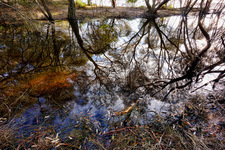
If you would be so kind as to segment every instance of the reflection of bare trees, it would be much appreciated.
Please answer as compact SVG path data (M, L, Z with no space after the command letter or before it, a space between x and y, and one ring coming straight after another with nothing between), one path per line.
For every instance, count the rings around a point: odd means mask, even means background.
M201 10L197 19L197 24L195 25L193 20L190 26L190 21L185 15L181 17L180 25L172 31L165 23L163 26L163 21L159 19L147 20L143 23L137 32L130 37L123 49L123 54L126 55L119 58L118 64L126 75L127 83L123 85L131 93L145 89L145 90L153 95L157 95L160 93L164 93L163 95L164 99L172 92L176 90L191 88L192 85L201 81L205 75L213 73L218 74L217 78L214 78L200 87L207 85L210 83L214 83L213 87L224 78L224 68L219 67L224 63L224 36L222 32L222 25L218 25L221 19L220 15L210 15L214 19L213 23L208 24L206 14L210 5L209 1L204 2L201 3ZM197 41L205 41L206 44L202 48ZM141 45L147 45L147 48ZM148 63L152 63L149 67ZM136 74L134 77L134 70ZM118 71L118 68L114 69ZM139 72L139 76L137 69Z
M107 87L106 82L103 80L107 80L110 78L107 78L108 74L106 71L104 71L100 65L98 65L92 57L93 54L104 54L105 52L106 51L111 48L110 45L117 37L117 35L114 35L115 30L113 28L114 24L114 20L113 19L110 26L107 25L109 24L104 24L101 26L97 25L97 29L94 27L96 27L95 24L89 24L90 30L92 30L88 33L87 34L89 38L88 40L84 38L81 37L80 30L78 25L78 21L76 18L75 11L75 7L72 3L74 2L71 2L71 4L68 11L69 13L69 22L71 26L72 30L76 37L78 43L81 49L88 59L92 62L95 67L94 71L96 78L95 80L98 80L99 82Z
M182 14L183 16L187 16L188 14L193 8L196 4L197 2L197 0L192 1L194 0L190 0L184 1L180 0L180 7L182 7L182 3L184 3L184 5L183 9L181 9Z
M85 23L83 30L82 25L76 18L72 0L69 9L69 23L76 38L70 37L63 32L60 32L55 29L55 24L47 24L46 33L35 31L29 31L25 28L19 26L15 29L4 30L1 34L2 37L6 37L8 39L1 38L1 42L5 45L0 45L2 50L0 53L1 59L0 81L2 94L2 97L7 97L5 92L12 87L16 87L14 92L24 84L23 80L34 78L44 75L53 77L51 71L54 72L65 70L69 72L73 72L77 66L84 66L89 60L95 66L87 67L92 74L80 73L84 76L80 79L81 83L73 84L83 90L84 95L88 92L88 88L95 85L97 88L129 95L141 94L149 94L158 98L164 99L174 92L189 89L193 84L198 83L207 75L213 74L218 76L197 87L195 90L211 83L215 86L224 80L225 72L223 67L225 60L224 56L225 50L225 37L223 23L221 23L222 14L218 13L210 16L210 22L206 13L209 6L209 2L202 3L201 10L198 17L188 17L185 15L178 17L180 22L177 26L171 26L170 18L160 18L141 20L137 31L131 31L132 26L127 25L129 21L116 19L99 21L94 20ZM24 95L31 89L26 89L18 94ZM11 97L12 101L16 96L20 97L17 93ZM1 105L6 108L10 102ZM69 75L61 72L61 77ZM222 6L219 6L219 12L222 12ZM59 90L60 95L64 95L64 92ZM61 96L55 95L54 99ZM73 98L73 94L67 98ZM67 92L72 93L72 89ZM61 82L55 82L60 84L62 86ZM29 81L37 81L32 79Z
M85 48L84 45L83 39L81 37L79 32L78 23L76 19L74 20L69 20L71 26L74 33L75 33L77 40L78 43L81 49L88 59L94 64L95 68L94 73L95 71L96 78L100 80L98 81L102 81L98 74L99 72L102 76L104 73L105 72L101 70L99 66L94 60L91 56L88 49Z
M222 26L218 27L218 23L220 20L220 13L216 15L212 15L215 24L207 25L207 14L211 5L211 1L201 1L200 7L199 17L192 17L190 20L187 16L189 13L197 3L197 1L186 1L185 3L181 2L183 7L184 4L186 9L181 9L183 15L180 17L180 24L175 27L169 27L166 21L170 18L164 18L148 19L140 23L139 30L135 33L130 33L126 36L130 37L126 42L120 45L116 45L117 49L113 49L108 43L103 41L101 46L98 42L98 38L101 42L103 36L99 31L99 27L91 23L88 26L89 33L84 33L82 39L79 30L77 20L70 22L79 44L81 48L90 61L94 64L95 68L107 76L103 77L111 80L105 80L104 85L113 80L115 85L119 85L121 89L129 93L140 92L146 91L145 92L165 99L171 92L181 89L186 89L191 88L192 85L201 81L206 74L217 73L218 77L209 82L218 83L224 76L224 70L216 69L224 63L224 58L220 58L223 53L224 45L224 35L218 32L223 30ZM92 54L102 55L105 59L111 65L102 67L92 58ZM164 1L161 3L153 3L151 7L154 7L153 11L155 11L168 1ZM101 79L102 74L95 71L95 75ZM110 34L110 32L114 32L112 27L104 33ZM222 45L216 48L216 53L213 49L212 45ZM207 43L202 48L199 43L199 41ZM218 8L218 12L222 12L222 5ZM213 56L215 59L211 59Z
M176 90L188 88L193 84L199 82L206 74L213 73L219 73L218 78L214 79L210 82L219 82L224 76L224 70L213 70L217 67L224 63L224 59L218 57L218 61L211 64L212 63L210 58L213 50L211 46L215 41L222 46L217 52L221 53L223 48L223 38L216 41L214 37L218 35L218 29L215 25L213 28L205 27L203 18L200 13L196 26L190 26L186 16L181 18L179 26L174 29L167 27L166 21L161 19L147 20L141 24L139 31L130 35L129 39L126 43L122 45L121 54L116 54L113 49L109 50L110 52L105 55L105 61L110 61L111 65L109 70L108 66L100 69L106 73L110 79L109 82L113 80L115 84L119 85L122 90L131 94L137 92L144 91L153 95L163 94L164 99L172 92ZM205 39L206 43L205 47L201 48L196 41ZM210 65L206 65L204 61L206 58ZM97 62L95 62L96 68L100 66ZM97 74L101 79L101 74ZM161 95L156 97L163 97ZM150 67L148 63L151 63ZM101 82L107 84L107 82Z

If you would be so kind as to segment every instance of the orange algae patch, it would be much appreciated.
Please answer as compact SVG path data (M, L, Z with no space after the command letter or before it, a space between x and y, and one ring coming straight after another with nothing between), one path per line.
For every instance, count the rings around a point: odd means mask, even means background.
M72 83L69 81L72 80L72 81L76 79L77 75L76 73L57 72L51 72L49 73L41 74L35 77L28 82L27 86L29 86L26 88L31 88L31 92L33 93L33 92L37 94L44 94L53 92L59 90L59 89L68 88L72 86Z

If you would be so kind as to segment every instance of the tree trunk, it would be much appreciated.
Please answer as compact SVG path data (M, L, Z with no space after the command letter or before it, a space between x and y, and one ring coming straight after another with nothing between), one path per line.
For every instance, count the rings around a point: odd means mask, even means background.
M116 6L116 0L111 0L113 8L117 7Z
M58 66L60 63L60 58L59 60L60 54L60 48L57 41L56 37L55 28L55 24L51 24L52 36L53 41L54 53L54 65Z
M88 2L88 6L92 5L91 4L91 0L86 1Z
M68 13L68 20L76 20L76 13L74 0L69 0Z
M145 2L149 12L153 11L152 10L152 8L150 4L149 5L149 0L145 0Z
M52 15L45 1L46 0L40 0L41 1L41 5L38 1L38 0L35 0L35 1L38 5L39 8L44 15L50 22L54 22L53 16Z
M78 23L76 18L76 14L75 10L76 12L74 0L69 0L68 13L68 19L73 31L74 32L77 39L78 43L82 49L85 49L83 45L83 41L80 35L79 30Z
M155 14L156 14L157 11L165 4L169 1L171 0L164 0L157 5L156 2L156 0L152 0L152 4L153 2L152 6L150 5L149 0L145 0L146 5L148 9L148 12Z
M52 15L45 1L46 0L41 0L41 2L44 8L48 15L48 18L50 22L54 22L53 16Z
M73 31L74 32L77 39L77 41L79 45L81 48L81 49L87 57L94 65L95 67L99 69L98 65L95 62L92 58L88 53L88 50L84 47L83 40L80 35L79 31L78 22L76 18L75 11L75 5L74 0L69 0L68 15L68 19Z

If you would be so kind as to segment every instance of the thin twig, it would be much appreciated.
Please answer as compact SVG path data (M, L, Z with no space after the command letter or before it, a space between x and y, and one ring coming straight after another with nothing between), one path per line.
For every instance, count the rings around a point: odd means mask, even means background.
M150 129L152 128L149 128L153 136L157 143L159 143L161 147L165 150L166 150L166 149L159 141L152 130Z
M113 134L113 133L121 131L127 129L135 129L137 127L126 127L124 128L123 128L115 130L110 131L102 134L103 135L109 134Z

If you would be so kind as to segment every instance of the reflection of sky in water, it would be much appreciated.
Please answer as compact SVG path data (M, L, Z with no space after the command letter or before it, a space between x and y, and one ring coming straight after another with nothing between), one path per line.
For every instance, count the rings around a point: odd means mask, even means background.
M125 93L119 93L120 88L118 85L117 90L112 93L108 92L104 89L98 88L101 86L97 83L90 86L86 94L82 94L78 86L73 89L75 89L74 94L76 97L73 101L68 103L69 106L72 107L66 114L64 110L58 110L50 107L52 105L48 105L44 98L39 99L39 103L26 110L21 117L14 119L15 123L13 124L16 126L23 126L20 128L21 132L28 130L29 126L31 125L35 126L33 128L37 125L49 126L54 125L57 132L63 130L61 134L66 133L70 130L72 130L73 126L79 124L80 122L79 118L88 116L90 120L99 122L97 124L101 126L104 130L107 125L105 121L106 120L110 119L110 115L115 111L119 111L125 108L130 106L132 102L126 102L129 101L129 97L126 97ZM171 109L171 105L168 103L161 102L149 96L144 95L147 102L147 108L148 112L146 114L149 118L153 115L158 113L162 115L166 113ZM131 35L124 37L119 37L117 41L114 43L114 47L118 48L114 53L120 54L118 53L123 50L125 44L135 33L139 31L141 19L126 20L122 19L130 26L132 31ZM123 70L122 69L117 72L110 72L108 77L112 78L113 81L115 76L116 76L122 79L126 78L126 73L135 68L131 65ZM168 23L167 27L173 29L170 31L175 31L179 24L178 22L183 18L177 16L176 17L164 18L164 21ZM140 41L140 46L137 47L137 51L135 55L136 59L140 61L143 59L144 55L141 50L145 51L147 49L147 45L144 41ZM106 68L110 69L110 62L102 55L93 55L92 58L100 65L106 66ZM90 61L86 64L86 68L81 68L80 70L84 70L90 78L94 78L94 66ZM149 69L156 68L153 55L149 53L150 57L144 67ZM64 30L61 32L69 33L64 29L68 27L68 23L59 24L61 23L56 21L56 30ZM218 77L214 74L210 74L205 77L202 83L203 85L207 81L216 77ZM205 39L197 39L197 46L201 48L205 45ZM190 17L189 23L188 25L192 26L196 26L196 17ZM87 23L84 23L82 27L81 35L86 33ZM163 65L162 69L164 73L169 73L168 67L167 65ZM160 53L160 49L155 47L154 52L157 58ZM125 53L121 59L128 60L130 56ZM182 43L179 48L183 51L186 51ZM109 55L109 52L106 52L107 57L113 60L113 57ZM167 32L162 26L160 30ZM120 20L116 20L116 23L120 24ZM149 71L148 73L146 69L145 73L148 75Z

